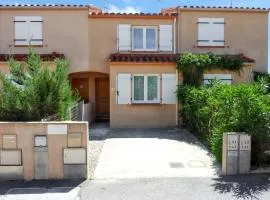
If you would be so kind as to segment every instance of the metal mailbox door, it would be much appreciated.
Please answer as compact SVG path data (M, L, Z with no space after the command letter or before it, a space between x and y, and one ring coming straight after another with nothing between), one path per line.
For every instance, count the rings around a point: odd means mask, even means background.
M35 178L36 180L41 179L48 179L48 153L47 140L47 136L35 136L35 140L34 155L34 160Z

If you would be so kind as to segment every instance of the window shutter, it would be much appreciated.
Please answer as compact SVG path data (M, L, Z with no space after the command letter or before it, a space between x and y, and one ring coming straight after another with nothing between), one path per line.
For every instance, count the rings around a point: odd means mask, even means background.
M119 51L127 51L131 50L131 25L127 24L119 24L118 27L118 47Z
M214 18L212 19L211 30L211 40L212 40L211 42L213 46L224 46L225 43L224 38L224 18Z
M127 73L121 73L117 75L117 103L120 104L130 104L131 102L131 74Z
M29 40L31 45L42 45L43 42L42 37L42 17L38 17L38 16L36 17L32 17L30 18L29 27Z
M162 74L162 103L165 104L176 104L177 102L176 94L177 86L177 78L176 74Z
M213 34L210 34L211 23L211 19L209 18L199 18L198 23L198 45L201 46L211 46L211 35Z
M28 31L29 33L27 17L15 17L15 22L14 20L15 26L15 45L27 45L29 44L28 37Z
M210 84L211 81L215 79L220 80L221 83L228 84L232 84L232 75L230 74L204 74L204 84Z
M159 33L159 50L162 51L172 51L173 49L173 26L171 25L160 25L159 30L160 28Z

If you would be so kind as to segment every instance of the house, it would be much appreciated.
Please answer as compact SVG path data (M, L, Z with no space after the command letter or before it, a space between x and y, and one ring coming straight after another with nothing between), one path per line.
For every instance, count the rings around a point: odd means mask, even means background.
M110 120L111 127L162 127L175 126L178 121L178 106L175 93L176 87L182 80L182 74L176 70L176 60L179 55L185 52L203 53L210 52L217 54L234 56L240 54L245 64L244 70L240 73L223 70L205 71L205 81L216 77L230 83L247 82L251 77L251 70L267 72L268 10L248 8L182 7L163 9L161 13L153 14L139 13L135 14L105 13L98 9L90 6L62 5L45 6L41 5L30 5L28 6L0 6L0 55L9 52L26 55L29 42L44 57L48 56L52 60L56 57L64 55L71 60L71 68L70 77L73 87L77 89L86 104L86 111L90 116L89 121L100 120ZM0 65L4 69L7 63L3 61Z

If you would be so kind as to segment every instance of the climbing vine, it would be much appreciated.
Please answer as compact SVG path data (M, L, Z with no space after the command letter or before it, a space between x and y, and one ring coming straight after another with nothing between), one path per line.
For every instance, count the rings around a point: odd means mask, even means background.
M202 84L203 78L203 74L204 70L209 69L217 68L230 70L233 71L239 71L242 69L243 65L243 60L241 59L241 55L233 56L222 56L214 55L213 53L201 54L187 53L185 53L178 59L177 64L177 68L183 72L184 83L185 85L189 85L198 86Z

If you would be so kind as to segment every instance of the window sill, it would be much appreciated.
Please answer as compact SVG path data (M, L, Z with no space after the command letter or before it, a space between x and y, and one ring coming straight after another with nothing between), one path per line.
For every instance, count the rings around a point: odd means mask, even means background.
M163 105L159 102L155 103L156 102L150 103L144 102L140 103L138 102L132 102L131 105Z
M201 48L226 48L228 46L196 46L194 47Z
M137 50L131 50L128 52L135 53L158 53L161 51L157 50L148 50L150 51L146 50L141 50L135 51Z
M14 45L14 47L44 47L44 45Z

